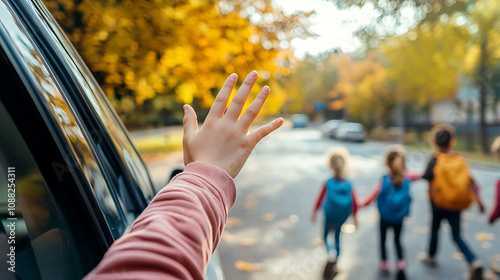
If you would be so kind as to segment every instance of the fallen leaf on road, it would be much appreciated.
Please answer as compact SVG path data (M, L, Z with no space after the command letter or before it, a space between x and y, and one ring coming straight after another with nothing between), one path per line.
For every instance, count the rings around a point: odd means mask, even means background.
M276 256L280 257L284 257L290 254L289 253L287 250L280 250L276 252Z
M354 233L356 231L356 227L352 224L343 224L341 228L341 230L342 232L347 234Z
M252 195L247 195L245 200L244 207L247 210L251 210L255 208L258 204L258 200Z
M476 240L483 242L487 242L493 240L494 238L494 234L490 233L487 233L483 232L481 233L477 233L476 236Z
M235 217L229 217L227 220L226 226L229 227L236 227L241 225L242 223L243 222L239 219Z
M299 221L299 217L296 215L290 215L288 219L289 222L293 224L298 222Z
M271 221L275 219L276 215L275 213L271 212L269 213L267 213L262 216L262 220L267 221Z
M499 279L497 275L494 271L490 270L486 270L484 274L484 279L487 280L497 280ZM499 273L500 273L500 272L496 272Z
M498 262L500 262L500 254L496 254L494 257L494 260Z
M317 246L323 246L324 242L323 239L319 238L315 238L313 241L313 244Z
M460 252L454 252L452 258L455 260L462 260L464 259L464 255Z
M241 271L251 272L254 271L259 271L263 269L263 264L261 263L251 263L239 260L235 262L235 268Z
M254 239L252 238L242 238L239 243L242 246L250 246L254 244Z
M232 234L226 230L226 232L225 230L222 236L222 240L225 242L230 243L234 243L236 241L236 237Z

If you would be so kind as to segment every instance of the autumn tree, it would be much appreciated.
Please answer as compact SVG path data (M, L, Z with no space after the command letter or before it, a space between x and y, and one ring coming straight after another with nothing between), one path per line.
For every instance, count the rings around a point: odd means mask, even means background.
M348 56L343 56L338 64L339 70L339 80L334 89L330 94L333 95L341 95L345 97L346 108L351 119L365 124L369 130L377 124L382 124L386 125L389 121L389 116L397 101L396 97L393 90L389 84L388 71L377 56L376 52L371 51L366 58L359 60L355 60Z
M170 114L182 112L179 103L190 103L199 108L206 108L210 106L216 93L227 75L233 72L244 75L254 69L261 72L260 85L272 84L275 78L289 73L290 60L294 59L289 40L298 36L307 36L307 14L300 13L290 16L275 8L270 0L238 1L194 0L159 0L151 1L113 0L44 0L46 5L60 23L95 75L98 81L122 117L129 123L134 121L137 112L164 111ZM278 111L285 98L282 93L272 95L263 112L272 114Z
M480 124L480 139L483 152L488 152L485 116L486 106L488 95L487 89L491 87L491 65L498 62L498 49L500 45L497 38L500 31L500 2L495 0L461 0L457 1L441 0L329 0L340 8L368 5L372 6L379 15L373 23L360 29L357 34L365 41L367 46L372 47L376 46L379 42L396 35L409 34L414 27L438 24L455 24L450 19L465 26L470 34L469 38L472 45L472 52L476 51L474 72L479 90ZM463 50L469 52L471 50Z
M332 91L338 79L338 67L336 63L338 55L326 53L319 56L307 56L295 65L292 70L291 74L287 77L280 80L287 92L289 97L285 108L287 113L304 113L302 112L313 113L310 111L316 102L327 102L329 97L329 92Z
M470 43L470 34L465 27L455 24L448 24L438 23L434 25L426 24L413 29L409 33L386 40L380 46L380 50L389 61L388 74L395 87L402 97L402 101L411 104L417 104L421 106L445 99L454 98L457 91L459 74L464 72L466 67L464 63Z

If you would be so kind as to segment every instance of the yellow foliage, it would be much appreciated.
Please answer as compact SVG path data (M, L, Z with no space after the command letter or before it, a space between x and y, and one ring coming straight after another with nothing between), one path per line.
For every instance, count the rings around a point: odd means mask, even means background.
M296 35L301 36L304 32L304 19L309 15L300 13L290 17L276 9L270 1L251 1L166 0L144 1L123 0L119 1L105 0L44 0L50 11L58 18L61 25L92 70L101 86L116 97L116 102L122 102L126 96L132 98L138 106L158 95L165 95L179 102L192 103L196 98L201 106L209 107L217 90L222 84L226 76L237 71L241 76L255 69L261 69L269 74L267 78L258 80L259 87L279 76L289 74L288 62L294 58L291 49L279 49L279 43L284 40L289 41ZM273 100L268 112L277 112L286 98L278 94ZM250 10L261 15L272 15L272 21L252 22ZM286 39L278 38L278 33L286 34ZM271 41L271 49L262 45ZM246 16L241 16L240 11L246 11Z

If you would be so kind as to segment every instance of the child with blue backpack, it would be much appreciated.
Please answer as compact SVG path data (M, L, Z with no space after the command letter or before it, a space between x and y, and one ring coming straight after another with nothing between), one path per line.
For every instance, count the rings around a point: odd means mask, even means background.
M353 215L355 227L357 224L356 216L357 208L357 200L356 195L352 187L351 181L346 178L346 168L347 160L349 155L348 151L342 148L337 148L330 151L329 162L330 167L333 172L333 177L329 178L324 184L316 201L314 209L311 218L311 222L315 223L317 211L323 205L324 217L324 232L323 236L328 256L328 260L324 273L324 278L328 279L332 277L336 274L336 265L340 252L340 235L342 226L350 215ZM334 248L331 247L327 239L329 233L335 233L335 241Z
M410 182L421 178L421 176L411 174L406 172L405 167L405 151L403 147L399 145L393 145L387 149L385 162L388 169L388 174L384 175L375 189L363 203L363 207L369 205L372 201L377 200L377 205L380 216L380 242L381 262L379 266L379 272L385 276L389 276L389 266L387 260L387 256L385 243L388 229L392 228L394 233L394 240L398 258L397 267L397 280L406 279L405 273L406 265L403 248L401 242L401 236L404 218L409 214L410 207L412 199L410 193Z

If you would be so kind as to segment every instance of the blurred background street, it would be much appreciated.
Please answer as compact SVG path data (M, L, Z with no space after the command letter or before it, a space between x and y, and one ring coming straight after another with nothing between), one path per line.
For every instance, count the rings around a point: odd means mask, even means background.
M314 225L309 220L313 205L322 184L330 175L325 154L333 146L345 146L351 154L351 178L359 197L365 198L385 171L383 153L389 143L376 142L354 143L341 142L325 138L317 129L283 129L261 142L236 180L238 188L237 202L229 214L230 218L219 249L227 279L320 279L326 258L326 254L320 238L322 227L321 217ZM462 257L453 243L447 223L443 223L438 256L439 266L435 268L427 268L418 262L417 255L427 247L430 216L426 181L417 181L410 186L414 200L410 217L406 221L403 236L409 267L409 279L463 279L467 270ZM379 259L378 238L378 213L374 204L359 211L359 228L355 231L351 222L344 226L341 241L340 273L336 279L378 279L377 268ZM500 262L500 226L491 227L486 224L486 215L480 215L475 205L463 214L464 236L484 263L488 264L494 259ZM482 193L487 207L492 205L492 194L494 182L498 175L496 167L477 166L472 163L473 173L482 188ZM430 153L414 149L409 151L408 166L410 171L423 172ZM388 238L389 257L394 258L395 253L393 245ZM246 272L238 269L247 269L256 271Z

